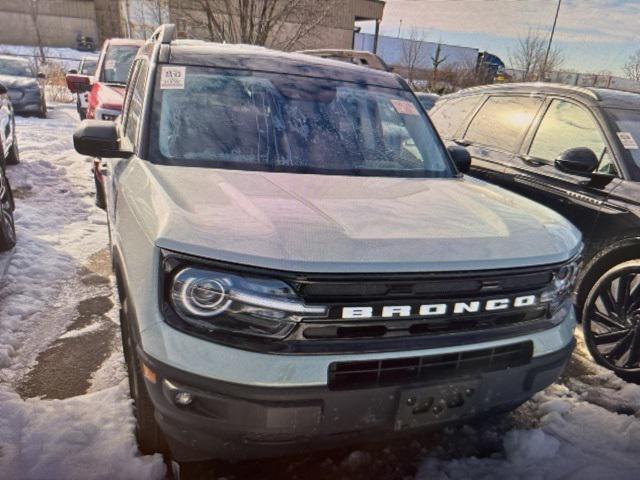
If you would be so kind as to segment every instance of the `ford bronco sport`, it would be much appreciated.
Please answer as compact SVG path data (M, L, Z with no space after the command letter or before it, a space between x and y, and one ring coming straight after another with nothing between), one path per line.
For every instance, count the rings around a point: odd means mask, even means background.
M84 121L74 136L75 148L83 154L108 158L107 202L114 266L122 308L121 321L124 350L137 419L138 439L143 453L168 449L176 461L255 458L297 453L432 427L514 408L557 379L572 352L575 315L570 295L582 247L580 233L558 214L527 199L458 173L468 168L468 154L459 147L448 153L407 84L394 74L301 54L279 53L263 48L174 40L174 27L162 26L139 52L131 70L121 122Z

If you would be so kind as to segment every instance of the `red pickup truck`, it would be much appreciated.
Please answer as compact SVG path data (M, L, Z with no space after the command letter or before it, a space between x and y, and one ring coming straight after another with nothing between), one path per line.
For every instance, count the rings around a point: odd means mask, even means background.
M88 104L86 114L86 119L109 120L115 120L122 112L124 93L130 69L139 48L144 44L144 40L124 39L109 39L104 43L94 75L86 75L71 73L66 76L67 86L72 93L81 94L88 92ZM101 159L95 159L93 169L96 185L96 202L99 207L104 207L104 191L103 180L100 168Z

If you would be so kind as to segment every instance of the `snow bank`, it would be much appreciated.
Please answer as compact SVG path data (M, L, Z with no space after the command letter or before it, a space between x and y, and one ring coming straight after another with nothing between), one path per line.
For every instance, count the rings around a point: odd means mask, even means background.
M416 478L420 480L491 479L501 478L516 479L554 480L558 479L597 480L608 478L636 480L640 475L640 386L628 384L607 371L596 366L583 356L584 352L579 351L573 361L582 362L595 374L566 379L569 386L557 384L538 394L529 403L532 417L539 419L539 428L510 430L504 434L502 442L503 451L488 458L471 457L454 459L448 458L447 451L429 457L422 465ZM482 443L484 431L475 442ZM621 408L625 410L626 414L618 413Z
M99 392L64 400L43 401L35 399L25 401L6 388L0 388L0 477L10 479L59 480L114 479L144 479L163 478L165 469L159 455L152 457L138 457L133 433L134 429L133 417L122 413L130 410L130 402L125 381L119 385Z
M22 163L7 169L16 200L15 214L18 243L14 250L0 255L0 480L151 479L164 477L164 465L160 456L142 457L137 450L133 431L134 423L121 352L117 348L92 378L91 393L63 400L21 399L11 387L34 365L37 355L61 335L74 317L78 290L78 274L90 256L107 245L107 232L103 212L94 207L91 161L73 152L72 134L78 122L74 106L52 105L49 119L17 118L17 131ZM68 336L90 333L91 327L73 331ZM113 310L109 315L109 321L116 321Z

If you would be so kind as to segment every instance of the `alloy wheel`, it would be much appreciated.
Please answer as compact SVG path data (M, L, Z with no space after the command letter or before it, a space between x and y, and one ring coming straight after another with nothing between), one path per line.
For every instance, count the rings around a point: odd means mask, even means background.
M602 365L619 373L640 373L640 262L632 261L615 267L605 274L596 284L590 293L584 308L583 323L586 343L595 360Z

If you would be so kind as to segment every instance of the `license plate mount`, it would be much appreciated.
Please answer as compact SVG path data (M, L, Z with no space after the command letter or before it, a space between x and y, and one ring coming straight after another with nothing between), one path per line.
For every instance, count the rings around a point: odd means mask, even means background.
M482 382L478 378L436 385L404 389L400 393L399 403L396 415L394 427L396 431L407 430L441 422L453 420L463 417L474 411L478 403L477 397Z

